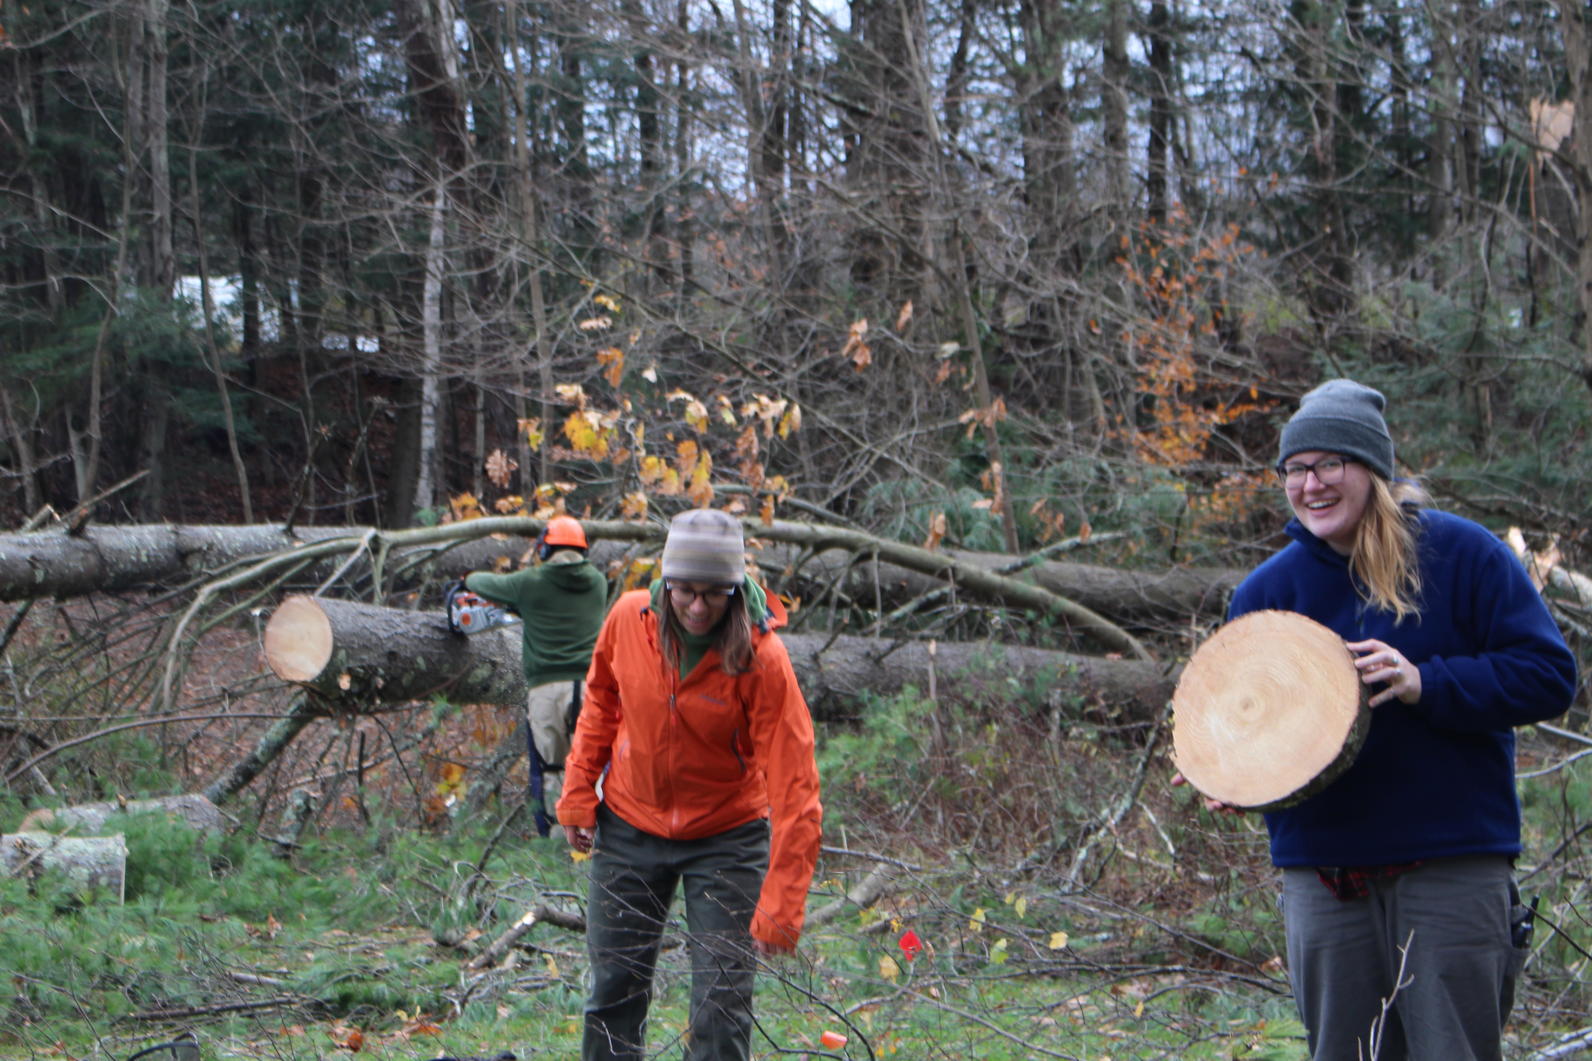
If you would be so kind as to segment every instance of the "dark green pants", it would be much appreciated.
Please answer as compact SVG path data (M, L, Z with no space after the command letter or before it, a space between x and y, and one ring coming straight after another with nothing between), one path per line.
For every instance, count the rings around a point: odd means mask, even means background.
M587 931L591 987L586 1009L581 1061L639 1061L644 1055L645 1028L654 971L669 906L677 886L683 889L688 933L686 939L692 980L689 1023L685 1053L687 1061L744 1061L749 1057L755 963L748 929L766 870L769 845L769 823L758 820L711 837L689 841L669 841L634 828L601 806L591 865Z

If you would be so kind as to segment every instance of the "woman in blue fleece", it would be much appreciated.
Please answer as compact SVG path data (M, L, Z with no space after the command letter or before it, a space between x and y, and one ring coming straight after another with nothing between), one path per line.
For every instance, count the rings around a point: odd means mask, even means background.
M1576 686L1575 660L1521 564L1498 538L1474 522L1426 507L1419 487L1394 478L1394 447L1383 418L1383 394L1340 378L1310 391L1282 432L1278 472L1294 517L1285 530L1294 541L1255 570L1235 591L1228 618L1267 608L1303 613L1342 635L1373 695L1371 731L1351 768L1325 790L1292 808L1266 814L1273 862L1282 869L1289 975L1315 1061L1350 1061L1369 1056L1372 1027L1392 997L1379 1037L1381 1061L1497 1059L1521 958L1510 929L1518 910L1510 867L1520 848L1520 810L1514 785L1514 727L1555 717L1568 709Z

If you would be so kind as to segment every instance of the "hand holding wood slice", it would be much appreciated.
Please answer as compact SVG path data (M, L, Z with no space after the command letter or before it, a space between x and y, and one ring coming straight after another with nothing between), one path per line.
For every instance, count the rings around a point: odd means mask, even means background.
M1222 627L1197 649L1181 676L1173 696L1173 756L1178 770L1202 795L1239 809L1267 811L1294 805L1326 787L1353 762L1370 724L1364 685L1341 636L1301 614L1260 610L1243 616Z

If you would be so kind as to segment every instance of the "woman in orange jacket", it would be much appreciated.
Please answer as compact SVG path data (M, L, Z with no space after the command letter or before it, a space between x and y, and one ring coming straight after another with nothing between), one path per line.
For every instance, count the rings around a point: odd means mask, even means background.
M812 723L784 645L772 631L784 622L784 609L746 574L741 524L725 512L703 509L681 513L671 524L661 562L662 578L649 589L624 593L608 614L594 651L557 815L574 850L592 853L587 919L592 988L585 1009L582 1061L640 1061L655 963L670 902L678 886L684 893L692 983L686 1061L732 1061L749 1057L755 958L794 950L819 849L821 812Z

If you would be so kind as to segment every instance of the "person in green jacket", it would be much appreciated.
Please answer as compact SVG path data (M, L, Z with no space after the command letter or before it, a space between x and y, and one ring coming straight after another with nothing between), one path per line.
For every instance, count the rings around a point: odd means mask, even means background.
M522 618L522 661L527 687L527 714L531 776L530 797L539 835L549 836L553 822L546 810L545 773L562 768L582 698L582 685L607 606L607 578L587 560L588 540L579 521L567 515L550 518L536 543L537 565L507 574L474 571L465 578L466 589L517 613Z

